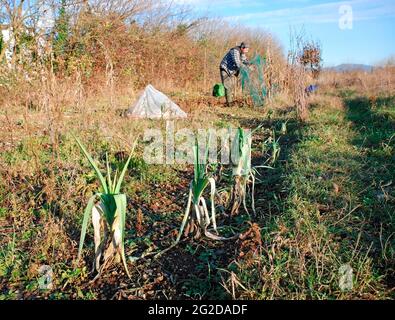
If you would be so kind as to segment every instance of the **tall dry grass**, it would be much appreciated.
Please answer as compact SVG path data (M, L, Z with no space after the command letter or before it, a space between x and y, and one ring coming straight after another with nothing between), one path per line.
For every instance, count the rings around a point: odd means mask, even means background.
M341 72L327 71L323 72L319 80L319 83L324 91L331 91L340 89L347 90L352 90L369 95L381 95L379 94L392 95L395 93L395 67L389 64L388 66L378 67L371 72L358 71L348 72Z

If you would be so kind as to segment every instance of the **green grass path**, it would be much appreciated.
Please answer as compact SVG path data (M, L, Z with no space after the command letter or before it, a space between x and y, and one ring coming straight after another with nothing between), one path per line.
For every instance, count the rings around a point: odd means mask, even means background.
M284 177L280 188L287 193L287 198L278 201L282 209L277 215L263 218L260 223L264 240L263 253L258 261L259 267L254 271L241 265L238 276L249 286L244 296L264 299L271 298L299 298L316 299L353 298L376 299L394 297L395 235L395 142L394 99L381 99L372 107L367 99L355 97L344 98L344 109L332 107L323 103L313 106L310 122L301 129L288 133L298 136L299 140L279 169ZM345 280L342 268L352 270L353 280L352 289L340 290L340 282ZM254 284L252 279L258 279Z

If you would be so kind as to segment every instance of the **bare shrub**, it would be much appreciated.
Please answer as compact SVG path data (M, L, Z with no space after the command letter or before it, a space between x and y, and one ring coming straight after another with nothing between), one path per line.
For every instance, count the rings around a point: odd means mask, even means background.
M288 69L287 76L286 85L296 107L297 113L299 120L304 121L308 120L308 110L307 95L305 89L308 82L308 75L305 66L302 62L302 59L306 45L303 32L297 33L291 30L291 37L290 35L291 43L290 50L288 56Z

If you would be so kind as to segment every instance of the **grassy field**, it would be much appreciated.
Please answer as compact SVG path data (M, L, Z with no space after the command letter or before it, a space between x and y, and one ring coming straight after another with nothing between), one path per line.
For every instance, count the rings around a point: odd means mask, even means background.
M127 277L121 265L116 265L94 282L91 272L93 249L92 233L88 233L84 261L76 262L83 212L88 198L98 186L95 176L72 137L72 133L77 134L95 158L103 160L108 151L112 168L123 167L125 153L144 128L165 127L165 122L135 122L119 116L121 110L109 112L105 107L76 114L63 114L53 117L52 126L47 126L41 113L31 110L15 114L3 112L0 116L6 129L1 133L0 176L0 299L244 299L394 299L395 291L395 96L368 97L351 89L313 96L310 105L310 119L304 124L297 122L295 111L279 102L263 110L246 107L223 108L207 97L174 97L190 115L189 119L177 122L177 128L224 127L230 125L253 129L262 123L263 127L253 137L253 164L263 166L271 151L262 153L262 143L273 129L280 140L281 152L273 170L259 169L259 181L256 187L256 215L219 216L218 223L224 235L240 234L237 240L220 242L206 239L183 239L178 246L157 259L150 257L134 261L130 257L166 248L174 241L186 206L189 183L193 175L193 166L147 165L142 158L142 142L138 146L126 176L124 192L128 195L125 246L131 278ZM352 267L353 287L341 291L339 269L345 266ZM40 288L41 275L39 269L46 265L52 268L52 286L45 290ZM226 188L229 168L225 167L218 188ZM283 123L287 123L287 132L280 133Z

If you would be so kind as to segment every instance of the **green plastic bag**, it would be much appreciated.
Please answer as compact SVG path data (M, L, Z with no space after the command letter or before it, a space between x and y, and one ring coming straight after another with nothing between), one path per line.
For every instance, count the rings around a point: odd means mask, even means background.
M214 88L213 89L213 96L216 97L224 97L225 95L225 88L222 83L218 84L215 84Z

